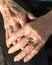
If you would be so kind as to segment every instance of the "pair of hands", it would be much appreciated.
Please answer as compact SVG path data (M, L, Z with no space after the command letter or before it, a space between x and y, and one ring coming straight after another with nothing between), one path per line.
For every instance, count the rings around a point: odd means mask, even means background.
M9 54L13 53L19 50L21 50L21 52L14 57L14 61L20 61L22 58L24 62L27 62L33 58L31 57L33 57L38 53L40 49L44 44L45 42L48 38L51 33L52 35L52 10L51 13L49 13L46 15L37 19L35 18L37 17L35 17L29 13L28 13L14 2L12 1L14 0L6 0L8 1L4 0L1 0L0 6L0 10L3 16L4 20L4 26L6 31L5 35L6 33L6 46L9 48L8 51ZM25 22L29 22L27 21L33 21L29 23L27 23ZM12 28L12 32L11 30Z
M21 52L14 57L14 61L20 61L22 58L24 62L27 62L33 58L31 57L33 57L38 53L40 49L43 45L44 42L41 37L37 30L32 28L30 25L31 23L31 25L35 23L34 22L26 23L26 20L27 22L30 21L35 21L36 19L36 17L35 17L29 13L26 12L25 15L21 15L23 14L18 12L17 14L19 14L15 16L11 16L10 12L9 15L5 14L7 13L4 14L8 16L6 17L6 18L4 17L4 25L6 32L6 44L9 49L8 50L9 55L10 54L15 52L19 50L21 50ZM11 26L13 27L13 31L12 32L8 30L8 27ZM31 38L33 42L29 42L29 38L31 41ZM6 19L7 17L8 18L8 22ZM7 9L8 11L10 10L8 9ZM32 45L35 44L35 46ZM27 20L27 19L28 19L29 20ZM37 23L37 22L36 21L36 23ZM34 28L34 25L33 26ZM37 43L37 41L38 41L38 42ZM11 45L12 45L12 46L11 47Z
M21 49L21 52L14 57L14 61L19 61L24 58L24 62L28 62L36 54L38 53L38 50L34 49L34 47L32 45L27 45L28 42L28 39L26 37L31 38L32 37L34 40L33 40L35 42L37 41L37 38L36 38L37 37L37 34L36 31L35 31L29 26L28 23L25 23L25 20L23 20L23 21L21 20L21 18L19 18L20 21L22 21L21 23L17 22L18 18L16 19L16 21L14 20L15 17L12 17L13 20L11 21L9 20L9 22L8 21L7 26L10 26L10 25L13 26L14 32L13 33L8 31L8 30L6 30L7 32L6 32L6 44L9 49L8 52L10 54L13 53ZM33 21L33 20L36 20L36 17L33 17L31 14L28 13L27 15L27 17L29 17L29 20L32 20ZM22 24L23 26L20 26ZM24 38L23 36L25 36ZM29 44L31 43L29 42ZM8 28L8 27L5 27ZM41 44L38 44L41 45ZM22 22L24 22L22 23ZM8 23L10 23L8 24ZM24 25L23 24L24 23ZM18 28L20 28L18 29ZM12 46L11 45L12 44ZM22 17L22 16L21 16ZM6 25L6 24L5 24ZM20 27L21 27L21 28ZM22 38L23 37L23 38ZM11 46L11 47L10 47ZM37 46L38 47L38 46ZM27 56L26 56L27 55Z
M33 57L38 53L40 49L43 45L41 44L43 43L40 36L36 30L32 30L34 29L29 25L31 23L26 23L25 25L21 26L22 27L18 29L18 26L19 25L17 21L16 20L16 22L15 24L15 20L12 20L10 23L11 26L11 23L14 29L14 32L13 33L9 32L6 32L6 44L9 49L8 52L10 54L15 52L19 50L21 50L21 52L14 57L14 61L20 61L22 58L24 62L27 62L33 58L31 57ZM36 43L34 44L39 43L35 46L37 47L33 47L29 41L28 43L28 38L32 38L34 43ZM29 14L28 15L30 18L30 20L35 20L37 19ZM17 24L18 24L16 27L14 26ZM39 40L40 42L36 42ZM25 22L26 21L22 22L25 23ZM18 20L18 18L16 19L17 20ZM11 45L12 43L12 47ZM13 17L13 19L14 19L14 18ZM21 18L19 18L19 19L20 19ZM9 21L10 21L10 20L9 19ZM12 22L13 22L13 23L12 24ZM21 24L21 23L20 22L20 24ZM7 25L8 25L8 24L7 23ZM7 27L6 26L6 28L7 28ZM40 40L41 40L42 41L40 41ZM11 46L11 47L10 48L10 46Z

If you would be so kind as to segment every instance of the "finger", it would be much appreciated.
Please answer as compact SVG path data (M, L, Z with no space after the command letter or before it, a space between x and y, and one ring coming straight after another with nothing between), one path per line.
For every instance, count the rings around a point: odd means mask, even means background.
M33 48L29 45L27 45L24 50L19 53L19 54L14 57L14 61L19 61L25 57Z
M41 47L41 43L40 43L35 47L37 48L35 48L23 59L25 63L26 62L27 62L31 60L39 51Z
M5 37L6 35L6 39L10 38L9 37L9 34L7 30L6 29Z
M15 42L16 39L17 37L14 37L14 35L13 36L10 36L8 40L6 40L7 46L9 48L11 44L13 44L13 42ZM14 37L14 38L13 37ZM11 38L11 39L10 39ZM12 41L11 41L12 40Z
M9 25L9 23L7 22L5 22L4 25L5 30L6 34L5 32L6 40L9 38L9 34L7 29Z
M37 51L35 49L31 51L23 60L25 62L27 62L33 58L37 53Z
M9 36L8 32L5 33L6 39L7 41L9 37Z
M7 41L7 47L11 47L9 46L17 39L18 40L24 35L26 34L24 32L21 28L20 30L15 32L11 35L14 35L10 37Z
M17 23L14 19L14 17L11 17L10 21L9 19L9 26L8 27L9 31L8 29L9 37L13 35L12 34L13 32L18 30L20 27L19 23ZM13 45L17 43L15 42L13 42ZM11 30L9 28L10 26Z
M11 35L12 37L12 32L13 34L14 30L12 26L10 26L11 28L11 30L8 29L8 33L9 39ZM15 43L14 41L12 45L15 45L16 44L16 40ZM7 38L7 40L8 40L8 39Z
M25 46L28 42L29 41L25 38L22 38L24 39L20 39L22 40L20 41L10 48L8 51L9 54L13 53L19 50Z
M37 50L39 53L39 51L43 46L44 44L40 42L36 47L35 50Z
M11 35L12 37L12 32L9 32L9 39L10 37Z
M6 31L8 27L9 26L9 22L8 21L4 21L4 27Z

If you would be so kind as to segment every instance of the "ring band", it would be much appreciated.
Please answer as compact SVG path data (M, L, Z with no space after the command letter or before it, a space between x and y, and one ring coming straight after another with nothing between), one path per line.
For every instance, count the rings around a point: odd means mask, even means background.
M13 32L14 31L13 26L10 25L7 30L9 31L7 32Z
M38 40L37 40L33 42L33 39L32 38L28 38L28 43L26 44L30 44L35 48L37 46L40 41Z

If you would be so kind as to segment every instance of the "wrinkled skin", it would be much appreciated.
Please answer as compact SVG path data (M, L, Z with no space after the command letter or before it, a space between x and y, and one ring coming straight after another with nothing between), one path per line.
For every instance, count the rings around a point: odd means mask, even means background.
M24 26L28 21L26 19L28 18L30 21L35 20L36 20L36 17L35 17L31 14L28 12L27 12L22 8L14 2L10 0L4 1L6 0L2 0L2 2L5 1L4 3L0 5L0 10L3 16L4 20L4 26L6 33L6 40L10 37L14 31L16 31ZM14 30L13 31L13 32L9 32L8 29L9 26L12 26ZM9 2L8 3L8 1L9 1ZM6 4L7 4L7 5L6 6ZM10 5L10 6L9 7L9 5ZM7 43L6 44L7 46Z
M21 49L21 52L14 57L14 61L20 61L22 58L24 62L27 62L31 60L39 51L44 45L48 38L51 34L52 32L49 30L51 30L50 25L49 27L46 21L47 20L43 20L45 19L41 17L39 18L35 21L33 21L29 23L27 23L24 27L20 29L16 32L14 32L12 36L7 40L7 47L9 48L12 43L13 45L13 43L17 38L18 41L15 45L11 47L8 51L9 54L13 53ZM28 42L28 38L32 38L34 42L34 43L39 40L39 42L36 42L38 43L34 46L32 45L33 43Z
M16 5L13 1L11 6L11 3L9 7L8 4L6 7L5 5L5 9L2 5L1 8L1 12L3 16L4 20L4 25L6 32L6 44L9 49L8 52L10 54L15 52L21 49L21 52L17 55L14 57L14 61L20 61L22 59L25 61L23 62L27 62L33 58L31 57L33 57L38 53L41 48L45 43L51 33L52 33L52 32L48 29L52 29L52 27L50 28L50 24L48 28L47 23L44 22L47 21L42 19L44 18L41 18L41 17L36 20L36 17L35 17L29 13L28 13L24 10L22 8L22 12L20 7L19 9L19 5L18 7L17 4ZM33 48L32 43L28 42L28 38L32 38L34 43L35 41L36 43L36 39L38 41L39 40L38 44L34 47ZM13 32L9 32L8 29L8 28L10 25L13 26L14 31ZM27 23L26 24L26 20L28 22L26 19L26 17L31 21L33 22ZM10 45L12 44L14 44L11 48ZM19 25L20 23L20 27ZM17 43L16 41L17 39Z

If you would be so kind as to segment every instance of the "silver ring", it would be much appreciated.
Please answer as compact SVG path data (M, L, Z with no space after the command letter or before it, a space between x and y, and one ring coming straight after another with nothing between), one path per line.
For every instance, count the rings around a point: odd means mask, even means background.
M14 31L13 26L10 25L7 30L9 31L7 32L13 32Z

